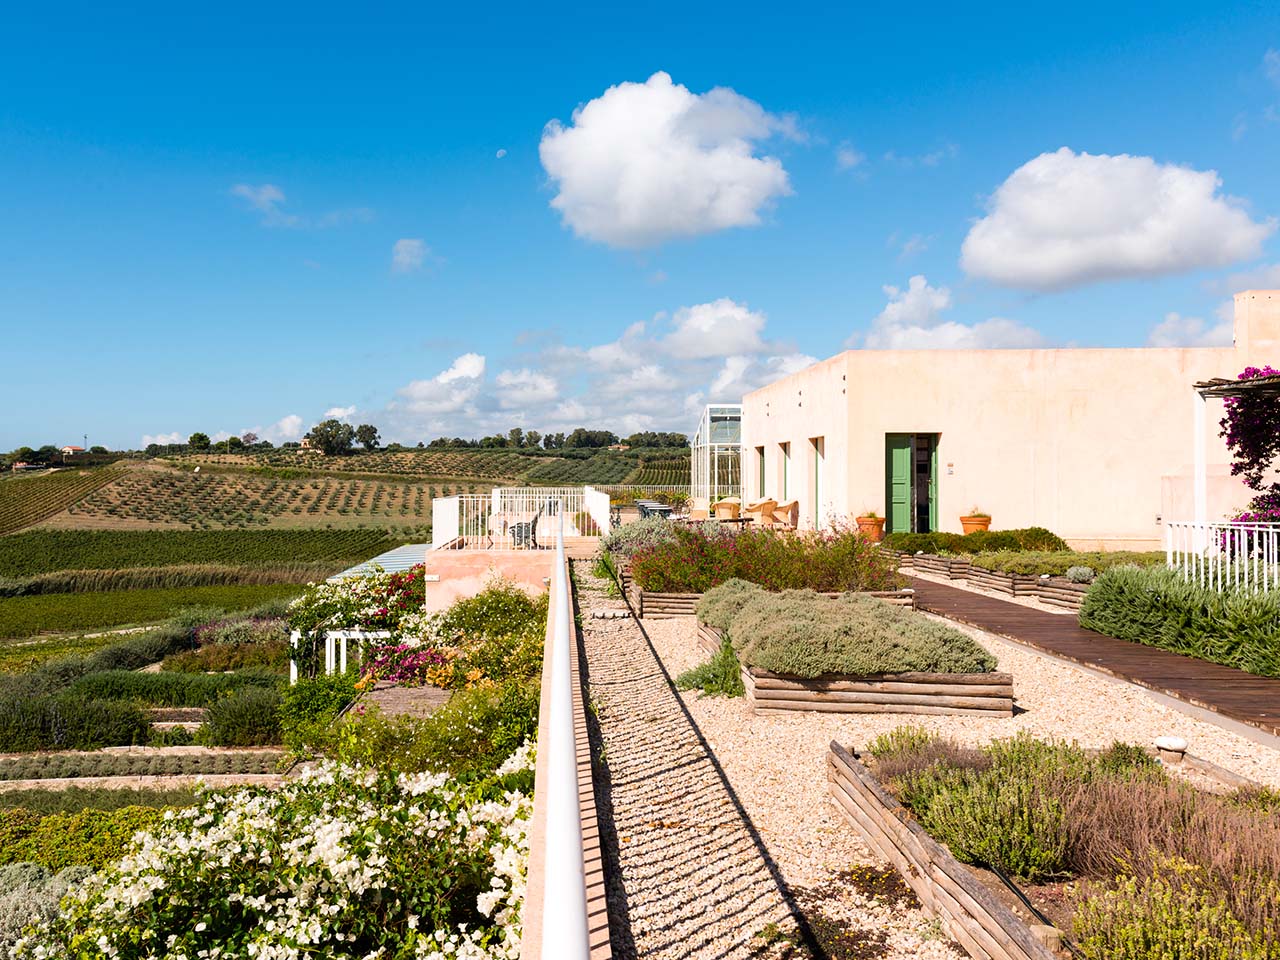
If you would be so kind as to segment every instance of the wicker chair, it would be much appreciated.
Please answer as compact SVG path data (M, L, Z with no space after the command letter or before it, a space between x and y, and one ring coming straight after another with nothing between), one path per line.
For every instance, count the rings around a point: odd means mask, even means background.
M778 504L776 500L770 498L766 498L749 503L744 509L744 513L753 519L756 524L764 526L772 525L774 521L774 512Z
M795 530L798 525L799 501L794 499L776 504L773 513L773 525L781 529Z
M726 498L714 503L713 510L715 519L720 520L735 520L739 518L741 510L741 501L737 498Z

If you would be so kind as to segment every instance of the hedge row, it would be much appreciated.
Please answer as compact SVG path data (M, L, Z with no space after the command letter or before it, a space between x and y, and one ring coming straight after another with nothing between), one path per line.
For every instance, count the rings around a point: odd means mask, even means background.
M1257 675L1280 677L1280 592L1263 593L1244 589L1210 589L1185 581L1178 572L1162 567L1137 568L1123 565L1100 575L1086 596L1079 612L1080 626L1108 635L1240 669Z
M68 690L68 696L87 700L128 701L153 706L205 707L231 692L247 686L275 688L281 684L281 679L277 674L254 670L222 674L208 674L177 672L142 673L130 670L110 670L86 675L75 681Z
M999 551L1064 551L1068 549L1066 542L1046 528L1033 527L1020 529L995 531L976 531L965 535L944 532L924 533L888 533L882 543L888 548L908 553L945 554L970 554Z
M0 752L16 753L43 750L91 750L105 746L141 744L147 742L150 725L148 720L137 704L83 699L69 695L28 697L8 695L0 697Z
M163 819L163 810L152 807L134 806L108 811L90 809L72 813L55 813L43 816L25 809L17 809L0 812L0 863L32 862L52 870L79 865L100 868L123 857L129 848L134 834Z
M1010 574L1039 576L1043 575L1062 576L1072 567L1089 567L1097 574L1117 566L1128 565L1145 567L1165 563L1164 552L1133 552L1125 551L1103 552L1049 551L1016 551L1002 550L993 552L983 552L972 555L971 562L974 566Z

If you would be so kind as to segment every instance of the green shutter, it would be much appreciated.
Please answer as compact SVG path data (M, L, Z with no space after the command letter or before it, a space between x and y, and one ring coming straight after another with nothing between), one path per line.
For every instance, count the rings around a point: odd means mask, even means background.
M886 434L886 527L889 532L906 532L912 529L911 515L912 507L911 497L912 457L912 439L910 434Z

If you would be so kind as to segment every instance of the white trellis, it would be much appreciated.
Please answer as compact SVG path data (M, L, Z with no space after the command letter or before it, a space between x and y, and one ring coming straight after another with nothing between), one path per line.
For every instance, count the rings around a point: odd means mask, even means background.
M741 495L741 440L742 404L713 404L705 407L693 442L691 462L691 497L694 502L702 501L709 505L726 497Z

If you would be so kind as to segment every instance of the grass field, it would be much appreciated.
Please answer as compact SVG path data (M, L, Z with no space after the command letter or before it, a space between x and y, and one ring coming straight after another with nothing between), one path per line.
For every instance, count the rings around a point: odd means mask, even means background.
M228 586L118 591L102 593L58 594L0 599L0 638L19 638L44 633L66 633L154 622L167 618L182 607L207 606L232 610L249 608L270 600L288 598L300 594L302 587L294 585L264 585L260 586Z
M361 530L154 531L37 530L0 537L0 577L28 577L60 570L118 569L196 564L222 564L249 566L330 561L338 568L357 563L404 542L403 537L390 537L384 530Z
M34 668L47 661L61 658L66 656L87 654L97 649L121 641L122 634L102 633L95 636L59 636L43 638L26 638L0 639L0 674L20 673Z
M127 468L116 465L80 470L74 468L36 475L9 475L0 480L0 534L24 528L45 520L124 475Z

